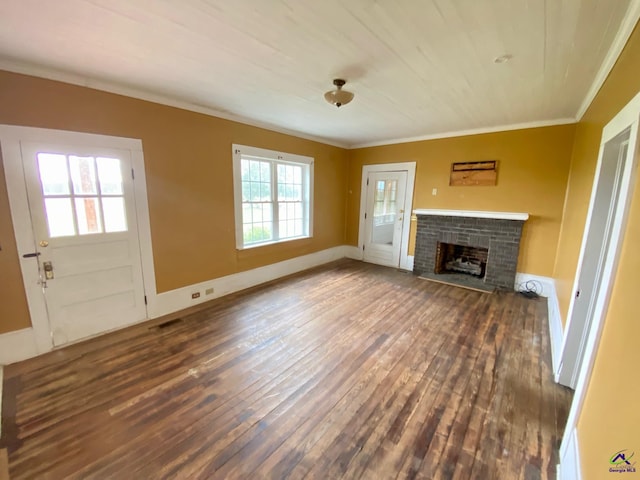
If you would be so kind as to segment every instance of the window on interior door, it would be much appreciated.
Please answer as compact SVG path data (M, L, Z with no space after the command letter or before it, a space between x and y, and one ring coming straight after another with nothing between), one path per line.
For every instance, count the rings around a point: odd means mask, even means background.
M45 211L50 237L58 237L127 231L127 226L121 165L120 159L116 158L68 155L56 153L39 152L37 156L40 181L43 194Z
M395 222L396 205L397 201L397 180L377 180L374 198L374 203L373 222L375 226L387 224Z
M233 145L235 209L236 231L236 245L239 250L272 243L282 242L312 236L312 214L313 158L252 147Z

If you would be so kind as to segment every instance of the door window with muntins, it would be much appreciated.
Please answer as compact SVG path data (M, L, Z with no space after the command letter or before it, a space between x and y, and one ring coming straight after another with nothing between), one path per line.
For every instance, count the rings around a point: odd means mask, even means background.
M121 161L117 158L68 155L42 152L37 154L39 175L44 201L45 211L50 238L58 237L128 231L124 197Z

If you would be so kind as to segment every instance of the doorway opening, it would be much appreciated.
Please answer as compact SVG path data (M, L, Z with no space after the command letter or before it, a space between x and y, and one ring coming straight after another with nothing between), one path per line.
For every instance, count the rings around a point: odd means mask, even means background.
M640 92L604 127L598 160L574 284L574 296L570 304L563 343L561 363L555 378L560 383L576 389L560 448L561 470L569 469L577 463L577 441L576 428L585 400L602 332L617 269L632 196L636 179L638 160L638 136L640 120Z
M597 302L604 296L608 296L607 292L613 271L607 272L607 264L617 260L619 239L625 223L627 196L625 192L631 171L628 167L633 163L629 149L632 128L628 127L615 136L603 143L592 194L590 206L577 273L574 283L574 295L569 308L566 331L563 340L563 346L557 374L557 382L575 390L581 366L584 360L586 342L594 320Z

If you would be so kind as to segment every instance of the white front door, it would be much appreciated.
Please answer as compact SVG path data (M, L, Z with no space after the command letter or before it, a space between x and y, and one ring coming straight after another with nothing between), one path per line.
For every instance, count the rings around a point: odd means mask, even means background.
M100 147L49 144L20 141L20 146L33 233L35 244L32 252L20 252L28 261L37 262L53 345L61 345L140 321L147 317L134 193L131 151Z
M405 195L407 183L407 171L377 171L368 173L366 191L366 206L364 224L364 248L363 257L365 261L387 266L399 267L405 210Z

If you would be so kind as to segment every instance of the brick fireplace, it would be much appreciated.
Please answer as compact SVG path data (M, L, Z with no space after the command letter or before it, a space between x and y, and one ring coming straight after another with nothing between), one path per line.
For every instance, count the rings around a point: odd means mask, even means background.
M469 286L468 276L475 277L472 282L480 282L489 289L493 287L514 288L517 263L523 224L529 218L527 213L457 211L451 210L414 210L417 217L417 232L414 259L414 273L424 277L439 280L444 273L455 274L446 276L447 283L456 283Z

